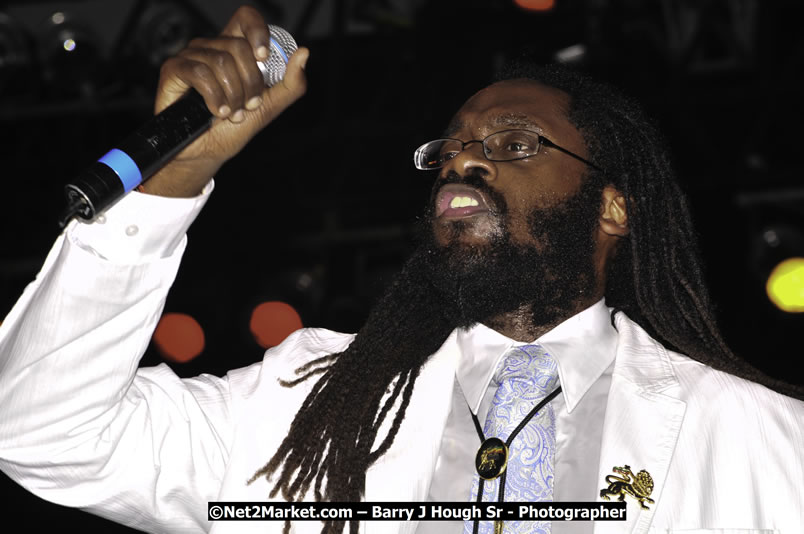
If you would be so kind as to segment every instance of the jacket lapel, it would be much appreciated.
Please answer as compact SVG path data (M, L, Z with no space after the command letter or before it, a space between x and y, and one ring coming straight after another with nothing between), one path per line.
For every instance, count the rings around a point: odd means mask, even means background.
M416 382L405 417L390 449L367 471L365 502L395 501L400 502L426 501L440 446L442 436L451 407L452 392L459 352L455 338L457 331L452 333L439 350L424 365ZM389 533L412 534L416 530L417 522L372 521L361 524L361 531L370 534ZM390 429L393 418L390 414L381 427L375 447L379 445Z
M648 493L649 484L636 484L636 493L646 496L643 509L638 500L629 494L623 496L627 505L627 522L611 521L595 523L594 534L627 533L647 533L657 506L661 506L661 496L687 405L678 398L678 383L670 365L667 351L621 312L616 318L619 341L605 417L599 471L599 489L614 502L634 488L634 477L643 470L652 478L653 488ZM606 500L599 496L598 501Z
M446 421L449 414L459 352L454 332L422 368L414 388L406 414L391 447L366 473L365 502L399 501L405 502L426 500ZM244 416L237 426L238 430L226 476L222 485L221 500L267 502L284 500L281 494L269 497L274 484L261 478L249 485L244 483L260 466L256 459L271 458L266 451L276 451L297 412L292 407L301 406L316 380L309 380L289 389L278 385L276 376L293 376L295 368L306 362L290 360L277 369L264 364L262 368L267 377L260 381L261 385L246 402L250 406L241 410ZM210 525L215 533L248 531L282 533L284 521L249 522L235 521L218 521ZM413 534L417 525L415 521L370 521L361 523L360 532L370 534ZM291 532L295 534L319 534L322 523L315 521L296 521L291 523ZM381 427L375 445L375 449L387 435L401 401L401 396ZM254 425L254 418L265 406L283 406L273 413L269 424ZM314 496L311 490L302 500L314 501ZM349 338L335 349L340 350L348 344ZM230 379L236 379L237 372L230 373Z

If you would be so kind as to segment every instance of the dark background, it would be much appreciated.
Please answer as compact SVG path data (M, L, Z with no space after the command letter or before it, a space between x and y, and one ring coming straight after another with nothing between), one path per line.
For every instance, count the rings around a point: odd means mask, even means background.
M215 193L191 230L189 249L165 310L192 314L205 329L207 349L191 363L171 365L183 376L224 371L260 360L262 352L246 328L252 306L263 300L285 300L300 310L304 324L354 332L360 325L370 304L396 271L410 247L411 226L426 201L432 176L416 172L411 163L412 150L438 134L463 101L487 82L506 59L524 54L546 62L568 58L640 98L668 135L683 186L690 196L712 291L726 337L735 350L772 375L803 384L801 338L804 316L775 310L763 293L769 267L786 256L804 256L804 191L801 159L804 57L804 4L797 0L702 0L698 1L558 0L552 11L533 13L517 8L511 0L433 0L271 1L251 2L313 51L308 65L309 93L220 171ZM159 64L193 36L216 34L239 3L210 0L79 0L58 2L26 1L0 3L0 113L3 154L0 271L0 316L4 316L37 270L58 230L57 217L64 206L62 185L150 116ZM0 487L9 509L26 510L26 530L46 531L66 525L80 529L126 530L90 516L43 503L2 477ZM68 37L78 42L75 51L66 53L61 43ZM159 363L159 354L151 347L144 362Z

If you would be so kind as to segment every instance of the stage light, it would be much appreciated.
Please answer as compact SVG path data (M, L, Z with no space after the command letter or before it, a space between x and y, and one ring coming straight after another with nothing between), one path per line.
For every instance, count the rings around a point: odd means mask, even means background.
M783 311L793 313L804 313L804 257L795 257L780 262L771 272L766 285L766 291L771 302Z
M303 327L300 315L291 305L278 301L262 302L253 310L249 324L250 331L258 344L262 347L267 349L278 345L290 334Z
M756 229L752 257L752 261L755 274L764 286L766 294L771 303L784 312L793 313L804 312L804 233L800 224L795 218L787 218L783 222L778 219L768 222Z
M576 64L582 62L585 58L588 50L584 44L574 44L576 45L569 46L559 50L554 53L554 57L555 61L565 64Z
M555 0L514 0L514 4L520 8L529 11L547 11L552 9L555 5Z
M199 323L191 316L181 313L167 313L162 316L153 335L153 341L158 352L167 360L179 363L185 363L195 358L203 351L205 344L205 338L203 330Z
M84 97L94 96L98 73L103 69L98 35L88 26L87 21L79 19L75 14L59 11L54 13L48 18L42 31L39 35L39 51L42 68L42 76L57 92L72 95L78 94Z

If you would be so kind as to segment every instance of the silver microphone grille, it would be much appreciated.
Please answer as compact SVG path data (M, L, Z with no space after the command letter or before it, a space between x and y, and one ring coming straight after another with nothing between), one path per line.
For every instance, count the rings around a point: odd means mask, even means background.
M258 62L258 66L263 76L264 82L266 86L271 87L280 81L284 76L287 63L290 57L297 50L297 45L294 39L287 31L280 27L273 25L268 25L270 33L271 43L269 56L266 60Z

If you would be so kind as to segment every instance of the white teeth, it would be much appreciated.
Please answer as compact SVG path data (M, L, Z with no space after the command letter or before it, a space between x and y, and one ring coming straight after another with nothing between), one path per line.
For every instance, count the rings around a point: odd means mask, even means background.
M457 208L473 206L477 206L479 205L478 201L474 198L466 196L456 196L451 200L450 204L450 208Z

